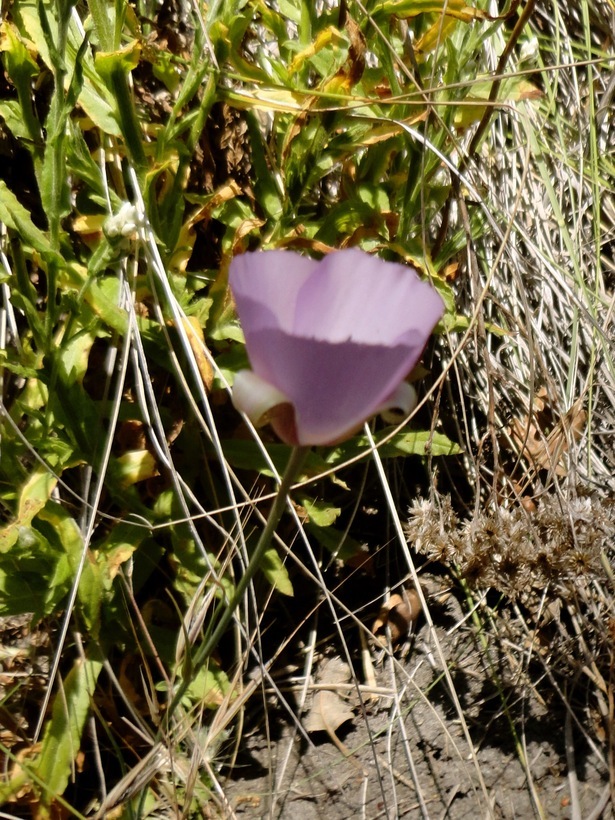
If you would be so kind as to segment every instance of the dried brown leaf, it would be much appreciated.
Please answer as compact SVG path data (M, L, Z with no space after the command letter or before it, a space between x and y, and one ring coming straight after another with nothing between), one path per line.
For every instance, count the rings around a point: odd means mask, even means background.
M338 690L321 689L315 693L311 708L305 718L304 725L307 732L324 731L333 735L342 724L354 718L354 714L347 702L340 694ZM349 666L338 657L334 657L324 663L318 676L318 683L337 687L351 682L351 674Z
M414 587L408 590L404 590L402 594L393 594L381 609L372 627L372 631L381 643L386 644L388 640L386 632L388 628L392 644L394 645L405 639L412 625L417 619L422 609L419 595Z

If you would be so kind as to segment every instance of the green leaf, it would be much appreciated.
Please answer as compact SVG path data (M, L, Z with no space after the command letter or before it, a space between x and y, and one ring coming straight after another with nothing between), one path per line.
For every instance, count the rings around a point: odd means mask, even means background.
M71 18L64 56L67 70L64 82L66 87L70 87L74 74L82 70L84 77L83 85L79 95L79 103L89 118L104 133L116 136L121 132L113 113L114 100L94 70L94 62L90 52L83 49L83 34ZM32 42L37 44L41 57L48 67L52 67L53 61L39 12L37 0L20 0L19 4L15 4L15 17ZM51 30L53 40L57 39L57 22L52 13L52 4L46 3L47 24ZM106 7L106 20L113 10Z
M180 80L180 76L178 71L177 60L171 52L160 49L155 50L155 58L152 62L152 68L154 76L162 82L171 93L175 94L179 86Z
M261 561L260 568L270 584L277 591L282 594L289 596L294 596L294 591L288 573L276 548L271 546L263 555Z
M222 445L225 456L232 466L241 469L253 469L271 477L272 473L266 464L260 446L252 440L244 440L234 439L222 441ZM279 475L283 474L285 468L288 461L290 451L288 445L274 443L265 445L266 450ZM302 478L316 474L328 469L330 465L325 462L320 455L314 452L310 452L302 468ZM301 475L297 480L302 480Z
M59 558L53 549L37 530L31 527L22 527L12 552L0 556L0 615L8 616L32 613L33 619L38 620L46 615L50 614L45 597L48 592L48 580L52 576Z
M72 775L74 763L81 746L82 735L93 695L97 679L102 669L102 662L90 659L78 659L63 682L62 689L56 696L53 704L51 718L44 733L40 755L32 767L38 778L46 786L42 798L43 804L49 805L55 797L64 793Z
M105 83L115 102L115 116L120 126L123 137L134 162L140 167L144 167L146 162L140 123L128 85L127 78L129 73L138 65L141 52L141 46L139 42L134 40L122 49L110 52L99 52L95 58L95 68L99 76Z
M409 456L439 456L456 455L462 452L461 448L442 433L427 431L399 432L378 448L381 458L389 458ZM326 459L329 465L335 465L370 449L369 441L366 436L361 435L352 438L332 450ZM374 438L377 446L382 441L391 433L394 427L388 427L378 433Z
M188 703L197 703L201 707L212 709L219 707L229 692L231 686L227 675L211 657L206 667L202 667L193 677L185 694Z
M36 227L33 222L30 213L21 204L3 180L0 180L0 222L4 222L8 227L12 229L19 235L21 240L37 251L48 261L52 260L61 265L63 261L61 256L53 250L46 234Z
M42 129L35 115L32 104L31 81L39 72L39 67L30 55L16 28L7 22L2 27L2 47L3 61L8 75L15 86L18 95L20 112L24 130L28 136L31 143L30 147L36 156L42 146L43 140Z
M301 3L297 0L278 0L278 6L282 15L283 15L293 22L299 24L301 21Z
M48 589L45 595L46 611L52 611L68 592L76 573L84 547L83 536L77 523L67 510L54 502L49 502L39 513L36 522L49 543L61 554L54 571L48 582ZM96 638L100 624L100 611L105 589L105 578L102 569L89 557L83 568L78 593L78 598L83 616L87 627Z
M92 399L77 380L71 381L75 374L69 373L70 379L66 379L60 367L48 374L49 396L47 408L48 423L52 425L60 425L76 446L82 457L89 461L94 457L104 439L104 432L102 412L99 404Z
M251 112L246 112L245 116L249 131L251 151L251 159L255 172L255 191L260 204L269 218L273 220L279 220L283 213L283 204L281 198L280 186L270 168L270 163L267 157L267 152L263 137L262 129L258 120Z
M91 190L91 197L96 196L103 202L105 198L105 188L101 174L101 168L95 161L91 154L80 127L71 119L67 125L69 132L66 146L67 150L66 162L67 166L79 179L87 184ZM113 197L112 202L113 207L119 209L119 197Z
M313 524L319 527L330 527L336 520L341 512L341 508L332 506L324 501L316 501L307 497L301 497L300 503L306 511L309 517L309 521Z
M41 467L33 472L21 490L16 519L0 530L0 554L8 551L18 540L21 534L24 538L32 523L32 520L43 508L47 503L53 490L57 483L57 478Z
M88 365L89 356L95 337L92 333L83 330L76 333L66 342L62 346L59 361L59 370L61 378L65 385L72 386L75 384L82 384Z
M339 240L340 235L348 235L361 228L368 226L379 234L384 235L385 227L384 220L379 211L359 199L353 199L341 202L330 209L317 234L317 239L329 245L335 245Z
M126 333L128 325L128 316L125 310L118 307L120 283L116 277L106 277L101 279L92 279L87 286L84 293L84 297L92 309L108 327L122 335ZM108 247L107 242L104 247Z
M123 48L116 51L106 52L99 52L96 56L95 63L97 72L106 80L110 80L116 71L119 71L123 74L127 74L136 68L139 62L141 51L141 45L135 40Z
M19 139L26 140L30 138L30 133L25 123L21 107L18 101L14 100L2 100L0 103L0 116L4 121L5 124L14 136Z
M394 437L381 448L381 456L386 457L394 457L408 455L431 456L445 456L456 455L462 452L461 447L452 441L444 434L430 431L413 431L406 433L401 433Z
M337 559L347 564L359 556L364 556L367 558L368 553L365 546L353 538L332 527L328 527L324 528L308 523L306 528L310 535Z
M36 367L31 365L29 366L21 362L14 361L10 356L12 352L5 350L0 350L0 367L9 371L14 374L26 379L36 379L38 376L38 372Z

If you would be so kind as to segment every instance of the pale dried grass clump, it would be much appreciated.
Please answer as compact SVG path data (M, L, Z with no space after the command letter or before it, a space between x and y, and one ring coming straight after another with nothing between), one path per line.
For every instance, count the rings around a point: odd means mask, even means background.
M409 541L425 557L446 567L459 585L468 610L471 631L487 662L490 656L487 645L506 661L498 667L498 680L529 700L539 712L549 703L565 705L565 721L573 719L585 739L603 761L601 749L606 738L613 734L612 712L607 698L613 666L614 611L615 499L595 494L564 499L554 493L544 495L535 510L498 507L476 514L472 520L460 520L446 496L436 502L419 501L412 507L406 530Z
M408 539L418 551L430 559L452 567L472 588L493 588L514 599L531 591L542 591L548 586L561 588L605 576L605 565L615 546L615 502L611 499L604 499L594 495L563 500L553 493L544 497L533 512L519 506L511 509L499 508L477 514L471 520L461 521L453 509L449 497L443 497L437 504L422 500L415 503L411 510L407 530Z

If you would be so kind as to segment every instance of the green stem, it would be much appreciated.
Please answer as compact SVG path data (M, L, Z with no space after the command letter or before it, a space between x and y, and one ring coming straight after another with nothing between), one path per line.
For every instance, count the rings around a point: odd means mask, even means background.
M142 172L146 165L146 158L142 143L142 133L137 114L129 88L125 70L120 66L114 66L111 72L110 79L116 102L116 109L121 130L132 159Z
M296 446L292 451L264 528L247 566L223 611L213 631L193 656L193 669L197 668L211 656L226 631L250 584L259 568L263 556L271 542L286 505L289 492L310 450L310 447ZM178 705L190 684L190 676L185 676L175 695L167 712L167 721Z
M114 34L112 22L109 15L108 4L105 0L88 0L88 6L101 50L105 52L110 52L114 50Z

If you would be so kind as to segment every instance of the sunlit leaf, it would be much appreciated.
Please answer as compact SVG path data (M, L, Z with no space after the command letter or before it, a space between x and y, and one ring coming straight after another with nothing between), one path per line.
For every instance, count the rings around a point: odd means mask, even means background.
M24 537L34 518L44 507L57 483L57 478L46 470L40 468L32 473L20 491L18 508L16 518L9 524L0 530L0 553L5 552L13 546L20 536Z
M139 482L149 479L159 474L157 462L154 456L147 450L135 450L128 451L117 458L116 462L117 472L117 477L123 487L127 487Z
M300 502L306 513L310 522L320 527L328 527L333 524L341 512L341 508L335 507L324 501L318 501L305 497L301 497Z
M267 580L275 590L284 595L293 596L294 592L291 581L285 566L276 548L271 546L263 555L259 567L265 576Z
M444 14L466 22L476 19L485 19L489 16L483 11L469 5L462 0L426 0L386 0L378 4L378 14L395 15L402 18L411 18L425 13L438 14Z
M394 428L388 428L379 432L375 438L375 442L381 458L389 458L411 456L444 456L457 455L462 449L445 435L436 431L414 431L397 433L380 446L378 443L385 440ZM333 449L326 458L327 462L332 465L369 451L370 445L367 436L356 436Z

